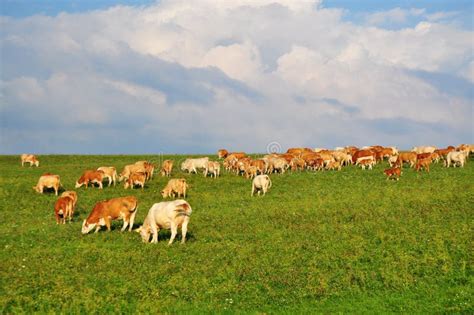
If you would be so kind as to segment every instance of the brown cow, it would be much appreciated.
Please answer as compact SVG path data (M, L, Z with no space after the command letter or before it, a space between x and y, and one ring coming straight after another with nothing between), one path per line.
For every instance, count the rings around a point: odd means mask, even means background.
M182 195L185 199L186 197L186 193L188 186L185 179L181 178L182 179L170 179L167 184L166 186L161 192L163 198L169 197L173 197L174 198L176 194L178 198Z
M80 188L83 184L87 189L88 187L89 182L93 184L95 183L99 185L99 189L103 189L103 185L102 182L104 178L104 172L100 171L92 170L85 170L83 174L78 180L75 185L75 188Z
M412 167L415 165L417 158L417 153L413 152L400 152L398 156L397 162L396 165L398 165L402 168L403 167L403 163L409 162L410 163L410 167Z
M56 196L58 195L59 187L61 186L60 179L59 175L54 175L50 173L45 173L40 177L36 186L33 186L33 189L39 193L43 194L44 188L53 188Z
M98 202L94 207L88 218L83 221L81 233L84 234L88 234L95 226L95 233L97 233L104 224L109 232L111 229L111 220L122 219L124 222L123 226L121 230L123 232L129 224L129 231L131 231L133 226L135 216L136 216L138 205L137 197L132 196L120 197Z
M78 197L77 193L74 191L64 191L61 195L61 197L67 197L71 198L73 203L72 204L72 210L71 217L75 216L74 215L75 208L77 203Z
M376 158L375 155L374 151L373 151L369 149L362 149L364 150L359 150L352 154L352 163L355 164L359 158L366 157L371 156L375 159Z
M398 181L402 173L400 168L399 167L395 167L393 168L392 168L384 170L385 175L387 175L387 180L389 180L391 178L393 178Z
M129 178L125 181L124 185L124 189L128 189L130 187L132 190L136 184L137 185L144 189L145 182L147 178L147 176L145 173L141 172L135 172L130 174Z
M56 202L54 208L55 216L57 224L61 224L59 223L65 224L67 217L69 220L69 222L71 222L73 214L73 204L74 202L72 198L68 196L61 196Z
M229 154L229 152L228 151L224 149L220 149L219 151L218 149L218 158L220 158L225 159Z
M427 172L429 173L430 171L430 167L429 169L432 160L430 159L432 158L423 158L425 159L421 159L417 160L416 165L416 171L419 172L422 168Z
M163 176L170 177L171 175L172 170L173 166L173 160L165 160L162 165L160 173Z

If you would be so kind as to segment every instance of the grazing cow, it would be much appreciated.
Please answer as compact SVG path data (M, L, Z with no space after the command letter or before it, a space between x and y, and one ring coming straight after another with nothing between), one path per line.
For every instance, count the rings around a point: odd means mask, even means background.
M111 220L122 219L124 222L123 226L121 230L123 232L129 224L129 231L131 231L133 226L134 220L137 212L138 204L137 198L133 196L129 196L125 197L120 197L98 202L94 207L92 211L87 218L83 221L81 233L86 234L95 228L95 233L97 233L104 224L109 232L111 229Z
M194 158L196 159L189 158L184 161L181 165L181 169L182 171L186 171L190 173L197 173L197 169L201 169L205 168L206 165L210 158L206 157L202 157L204 158Z
M132 189L133 189L135 185L140 186L142 189L143 191L145 183L147 177L146 173L140 172L135 172L130 174L129 178L125 181L124 185L124 189L128 189L129 187Z
M152 179L154 174L154 170L155 168L153 164L149 162L146 162L144 165L145 170L146 180L150 180Z
M45 173L47 174L44 174L40 177L36 186L33 186L33 189L39 193L43 194L44 188L53 188L56 196L58 195L59 187L61 186L60 179L59 175L54 175L49 173Z
M162 176L170 177L171 175L172 170L173 166L173 160L165 160L162 165L161 170L160 172Z
M415 168L418 173L422 168L428 173L430 172L430 168L429 168L432 161L430 157L426 157L428 158L425 158L417 160Z
M433 146L419 146L417 147L413 147L411 151L417 153L417 154L426 153L433 153L437 148Z
M326 169L329 170L336 170L340 171L342 168L341 164L339 164L341 163L337 161L333 161L331 162L326 165Z
M262 190L264 196L270 187L271 189L272 183L269 176L267 175L258 175L253 179L252 183L252 187L251 196L253 196L255 191L256 191L259 196Z
M166 186L161 192L162 197L165 198L170 197L175 198L176 194L178 198L181 197L186 198L186 193L188 186L185 179L181 178L182 179L170 179L167 184Z
M83 174L78 180L75 185L75 188L80 188L83 184L87 189L88 187L89 182L93 184L95 184L94 183L99 185L99 189L103 189L103 185L102 182L104 178L104 172L100 171L92 170L85 170Z
M137 173L139 172L146 173L145 161L140 161L135 164L126 165L121 173L120 172L119 178L119 182L123 181L124 179L128 179L131 173Z
M248 165L245 170L244 174L247 179L251 179L257 176L257 168L256 166L252 166Z
M445 162L446 167L450 167L451 163L453 163L453 167L456 167L458 163L461 167L464 167L464 165L469 154L469 152L465 151L453 151L447 154L446 164Z
M289 165L292 171L304 170L306 164L304 160L300 158L294 158L290 161Z
M283 174L288 167L289 165L287 161L283 158L277 157L275 158L268 158L267 161L268 167L267 171L270 173L276 172L279 173Z
M22 154L21 157L21 164L23 168L25 162L30 164L30 167L34 165L34 166L39 167L39 161L37 157L35 155L31 154Z
M417 158L417 153L413 152L400 152L398 156L398 159L396 164L400 166L401 168L403 167L403 163L409 162L410 163L410 167L412 167L415 165Z
M56 202L54 208L55 216L57 224L61 224L59 223L65 224L67 217L69 220L69 222L71 222L73 214L73 204L74 202L72 198L68 196L63 197L61 196Z
M373 159L365 158L363 159L359 159L358 161L358 165L364 170L365 170L367 166L369 170L373 170L372 169L375 164L375 161Z
M315 159L311 159L306 162L306 165L308 169L316 171L319 170L323 170L324 168L324 163L323 159L319 158L313 158Z
M351 154L352 156L352 163L355 164L359 158L365 157L372 156L375 161L375 154L373 150L368 149L366 150L359 150L354 153L355 154Z
M225 159L229 154L229 152L228 151L224 149L220 149L219 151L218 149L218 158L220 158Z
M181 228L182 236L181 244L185 244L187 229L192 211L191 207L187 201L181 199L172 201L156 203L151 207L141 227L137 230L140 234L143 242L148 243L150 238L150 234L152 234L152 238L151 243L158 243L158 234L160 229L171 229L171 236L168 245L172 244L177 234L178 229Z
M388 158L388 162L390 166L391 167L392 167L396 164L398 159L398 155L393 155Z
M206 178L209 173L211 177L214 176L214 178L218 178L216 177L220 176L220 164L219 162L209 161L205 164L204 172L203 173Z
M266 169L266 164L264 160L262 159L258 159L256 160L252 160L250 163L251 166L255 166L256 167L259 174L261 174L265 173Z
M352 164L352 157L348 154L344 152L340 151L334 151L333 150L332 155L335 160L336 161L340 162L343 165L348 165Z
M395 167L393 168L392 168L384 170L385 175L387 176L387 180L393 178L398 181L402 173L400 168L399 167Z
M98 168L97 171L102 171L104 174L104 178L107 178L109 183L108 186L110 187L113 182L114 187L116 185L117 177L117 172L115 168L116 167L107 167L103 166Z
M367 160L371 161L375 166L375 160L374 156L370 156L372 155L368 156L365 156L358 158L355 164L356 166L360 165L361 162Z
M61 195L60 197L68 197L72 200L72 204L71 219L74 215L74 213L78 198L78 196L76 192L74 191L64 191Z

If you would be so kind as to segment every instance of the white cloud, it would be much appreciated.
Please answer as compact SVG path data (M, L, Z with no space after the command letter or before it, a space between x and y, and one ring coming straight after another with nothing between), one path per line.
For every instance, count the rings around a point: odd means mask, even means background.
M472 100L466 95L452 95L417 75L416 71L435 72L473 81L472 32L442 22L450 13L427 14L423 9L403 10L399 8L367 16L369 24L359 25L342 20L343 10L322 8L319 1L266 0L258 1L191 1L179 0L162 2L142 7L121 6L79 14L61 14L55 17L36 16L23 19L1 18L2 74L2 111L20 128L32 116L47 112L47 117L76 126L80 130L91 128L109 128L129 124L144 138L153 137L160 144L183 150L187 147L204 150L227 145L244 150L262 151L268 141L281 141L284 146L350 141L360 142L376 134L398 144L412 143L403 132L403 125L418 125L426 135L426 141L452 141L461 135L469 134ZM384 22L403 24L410 19L417 19L417 25L396 30L383 29ZM376 121L398 121L401 125L393 135ZM437 131L425 132L436 125L443 126Z

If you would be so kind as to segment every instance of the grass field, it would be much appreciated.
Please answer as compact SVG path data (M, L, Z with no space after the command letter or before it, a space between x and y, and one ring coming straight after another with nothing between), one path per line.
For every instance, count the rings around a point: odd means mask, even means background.
M271 176L274 185L265 197L250 197L251 181L226 172L216 180L198 175L188 175L174 169L174 176L185 177L191 186L187 200L193 208L186 245L175 243L168 248L169 231L161 231L159 244L143 244L138 233L120 232L121 222L115 222L111 233L102 230L98 234L80 235L81 223L98 200L132 194L138 197L139 207L135 225L140 224L153 203L163 201L159 192L168 180L156 175L143 190L124 190L122 185L103 189L77 189L79 197L77 214L72 224L56 225L53 210L55 193L39 194L32 190L42 172L60 174L63 187L71 190L83 170L111 165L120 170L124 165L146 159L157 163L165 157L180 161L185 156L40 156L41 166L37 168L21 167L18 156L0 156L0 222L1 269L0 303L3 313L32 312L102 313L117 312L274 312L441 313L474 313L473 298L474 294L473 265L474 162L472 158L465 168L448 169L436 164L428 174L405 169L400 182L386 181L382 171L387 165L378 165L372 172L348 167L339 172L302 172Z

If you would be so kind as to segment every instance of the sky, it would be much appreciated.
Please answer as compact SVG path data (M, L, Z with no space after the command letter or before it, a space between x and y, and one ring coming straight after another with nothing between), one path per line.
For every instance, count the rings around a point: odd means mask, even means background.
M0 7L0 154L36 153L41 154L114 154L214 153L219 149L252 152L284 151L290 147L321 147L383 145L408 149L417 145L447 146L473 142L474 41L473 32L474 7L472 1L434 1L253 0L212 0L64 1L2 0Z

